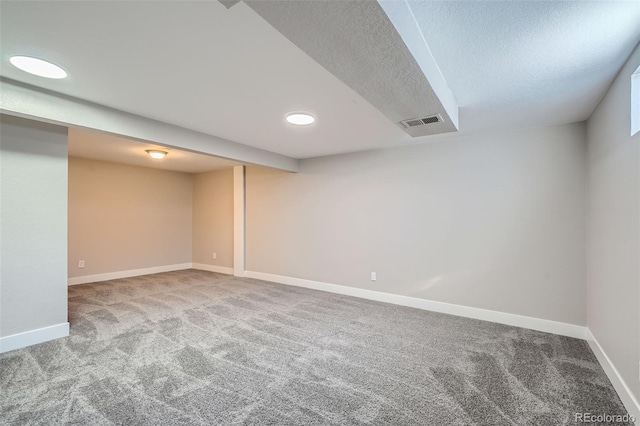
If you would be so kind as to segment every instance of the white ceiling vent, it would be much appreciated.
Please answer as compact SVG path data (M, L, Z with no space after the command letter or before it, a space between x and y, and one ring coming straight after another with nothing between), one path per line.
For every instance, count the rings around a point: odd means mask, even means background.
M400 122L405 128L409 128L431 124L440 122L444 122L440 114L435 114L437 115L433 115L425 117L406 120Z

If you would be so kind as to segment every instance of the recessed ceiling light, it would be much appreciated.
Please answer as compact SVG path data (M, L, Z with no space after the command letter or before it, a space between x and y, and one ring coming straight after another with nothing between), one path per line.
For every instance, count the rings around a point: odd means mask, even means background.
M166 151L156 150L146 150L147 153L151 158L156 159L163 159L167 154L167 152Z
M52 63L36 58L24 56L14 56L10 58L11 64L23 71L28 73L47 78L56 79L61 79L67 77L67 72L60 67Z
M288 113L286 117L286 121L291 124L298 125L307 125L311 124L316 120L313 116L307 113L299 112L292 113Z

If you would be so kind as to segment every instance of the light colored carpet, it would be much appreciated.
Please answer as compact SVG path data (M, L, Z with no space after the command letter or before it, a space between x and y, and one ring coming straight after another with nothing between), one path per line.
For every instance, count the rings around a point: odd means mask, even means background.
M585 341L518 328L249 279L240 279L210 272L187 270L69 287L70 337L0 355L0 424L173 425L541 425L574 424L575 412L626 414L622 404Z

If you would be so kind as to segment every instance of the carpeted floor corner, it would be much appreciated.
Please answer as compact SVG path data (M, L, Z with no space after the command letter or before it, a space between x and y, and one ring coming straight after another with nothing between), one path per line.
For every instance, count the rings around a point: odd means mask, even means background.
M575 425L575 413L627 414L616 393L585 341L497 324L250 279L242 279L204 271L186 270L69 287L70 337L0 355L0 424L5 425L474 425Z

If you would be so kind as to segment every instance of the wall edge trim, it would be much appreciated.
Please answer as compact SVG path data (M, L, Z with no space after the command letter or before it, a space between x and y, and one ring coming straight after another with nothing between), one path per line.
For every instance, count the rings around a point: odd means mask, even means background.
M192 269L201 270L218 273L230 275L234 275L234 269L230 267L226 267L222 266L212 265L197 263L192 263Z
M583 326L496 311L453 304L408 296L405 296L358 288L272 274L252 271L246 271L246 277L300 287L357 297L430 311L487 321L571 337L587 340L587 328Z
M75 285L119 279L164 272L168 272L187 269L191 269L192 265L191 263L184 263L180 264L176 264L145 268L112 272L68 278L68 286Z
M59 324L19 333L3 337L0 337L0 353L8 352L14 350L49 341L60 338L69 336L69 322L65 322Z
M590 330L587 327L587 339L588 343L620 398L620 399L630 415L634 416L637 422L640 420L640 404L631 391L611 360Z

